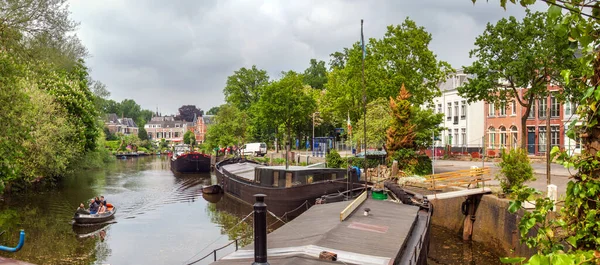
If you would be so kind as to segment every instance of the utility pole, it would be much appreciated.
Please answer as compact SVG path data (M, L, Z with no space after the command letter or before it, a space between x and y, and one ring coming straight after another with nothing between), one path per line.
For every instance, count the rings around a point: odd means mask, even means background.
M435 162L435 131L432 131L432 147L433 145L432 152L432 174L435 174L434 166Z

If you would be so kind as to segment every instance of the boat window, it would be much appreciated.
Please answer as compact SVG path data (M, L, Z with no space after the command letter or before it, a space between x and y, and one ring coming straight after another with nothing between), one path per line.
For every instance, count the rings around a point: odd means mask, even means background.
M312 175L307 175L306 178L306 183L309 184L313 183L313 179L314 180Z

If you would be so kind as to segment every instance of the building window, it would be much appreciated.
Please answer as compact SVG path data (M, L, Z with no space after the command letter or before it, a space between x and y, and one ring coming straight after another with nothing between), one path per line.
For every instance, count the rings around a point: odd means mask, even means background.
M560 127L558 126L551 126L551 146L559 146L560 140Z
M493 103L489 103L488 106L488 116L490 117L494 117L495 115L495 110L494 105Z
M449 120L449 122L452 118L452 103L447 103L447 120Z
M534 119L535 117L536 108L535 107L535 102L531 102L530 105L530 111L528 117L530 119Z
M464 100L462 101L461 102L461 119L466 119L466 101Z
M539 99L538 104L538 118L545 118L546 116L547 103L547 99Z
M175 124L175 127L178 128L180 127L180 124Z
M461 137L462 141L461 141L463 146L467 146L466 133L466 128L461 128Z
M518 132L516 127L515 126L511 126L510 128L511 134L510 143L512 147L513 148L517 148L518 140Z
M488 130L489 148L494 148L495 144L495 128L490 126Z
M515 114L516 116L517 111L516 110L516 100L513 100L511 103L511 107L512 113L510 114L514 116Z
M560 107L561 107L557 98L553 96L552 98L551 96L551 117L559 117L560 115Z
M455 142L454 146L459 146L459 142L458 129L454 129L454 139L456 139Z
M447 140L447 145L452 145L452 133L451 129L448 129L447 132L448 142Z
M437 107L437 113L442 113L442 104L438 104Z
M506 116L506 104L507 103L503 102L500 104L499 115L500 116Z
M538 145L538 151L541 152L546 152L546 127L545 125L543 126L539 126L538 129L538 140L539 138Z
M576 104L573 102L566 102L565 105L565 116L568 116L576 114L577 108Z
M506 144L506 128L503 126L502 126L499 128L500 132L500 148L505 148Z

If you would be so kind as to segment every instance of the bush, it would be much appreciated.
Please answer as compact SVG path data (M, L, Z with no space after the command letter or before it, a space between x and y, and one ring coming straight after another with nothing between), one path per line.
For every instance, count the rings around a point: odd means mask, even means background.
M343 161L341 157L337 151L335 150L331 150L326 156L326 161L327 167L332 168L339 168L343 165Z
M510 150L510 152L504 152L500 155L502 160L499 164L500 170L500 174L495 177L500 181L501 187L505 193L510 193L511 190L515 190L522 187L524 182L531 180L535 180L533 173L533 169L526 151L519 148Z
M392 158L389 162L389 168L394 160L398 161L398 165L399 169L409 174L421 175L425 175L432 174L432 162L429 157L425 155L417 154L415 150L411 149L400 149L395 152Z

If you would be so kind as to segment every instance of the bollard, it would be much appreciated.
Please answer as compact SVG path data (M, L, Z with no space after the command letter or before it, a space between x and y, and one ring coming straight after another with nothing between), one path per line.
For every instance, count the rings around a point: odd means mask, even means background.
M267 213L267 205L263 202L266 195L262 194L257 194L253 196L257 199L254 205L253 204L254 210L254 255L255 257L253 265L270 265L267 261L267 225L266 221Z
M547 186L547 196L552 200L554 204L556 204L557 198L557 186L553 184L551 184ZM556 210L556 206L554 205L552 209L552 211L554 211Z

